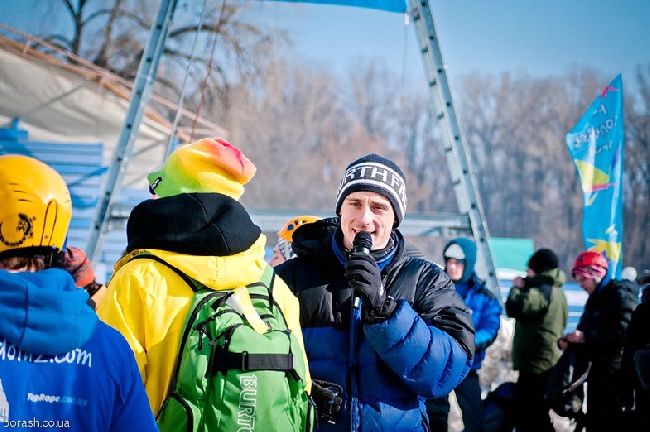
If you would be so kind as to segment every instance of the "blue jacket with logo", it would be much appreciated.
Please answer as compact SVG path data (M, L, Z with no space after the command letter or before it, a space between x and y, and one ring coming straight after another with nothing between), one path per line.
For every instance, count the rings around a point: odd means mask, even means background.
M45 428L78 431L134 431L145 432L158 431L132 351L122 336L114 329L99 321L94 311L87 304L88 296L85 291L76 289L72 277L64 270L49 269L33 273L26 272L16 273L0 270L0 366L0 420L10 427L33 429Z

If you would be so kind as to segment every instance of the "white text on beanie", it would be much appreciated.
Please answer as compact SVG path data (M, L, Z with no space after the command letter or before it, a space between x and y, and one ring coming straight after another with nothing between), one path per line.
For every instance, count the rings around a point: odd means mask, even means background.
M396 216L396 227L400 224L404 217L407 205L406 185L405 176L399 167L392 161L376 154L369 154L351 163L347 168L339 186L337 194L336 213L339 214L342 203L347 195L353 192L364 191L372 191L387 197L391 203Z

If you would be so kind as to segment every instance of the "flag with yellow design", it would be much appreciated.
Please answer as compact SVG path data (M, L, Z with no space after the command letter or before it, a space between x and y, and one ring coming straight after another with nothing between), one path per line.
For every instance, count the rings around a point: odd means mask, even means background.
M602 253L609 262L609 273L614 278L620 278L622 264L623 206L622 198L623 194L622 186L624 136L622 79L620 74L605 87L573 129L566 135L566 145L579 173L583 194L583 207L582 234L586 249Z

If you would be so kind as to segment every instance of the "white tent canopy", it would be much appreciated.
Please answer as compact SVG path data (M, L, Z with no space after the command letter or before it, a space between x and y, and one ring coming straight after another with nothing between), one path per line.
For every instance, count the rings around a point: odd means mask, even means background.
M1 30L16 39L25 39L20 42L0 36L0 127L10 127L14 119L20 119L19 127L28 131L30 140L73 143L104 143L104 166L110 165L128 107L131 90L130 83L82 59L74 59L73 63L62 61L59 57L72 55L58 52L54 56L29 47L35 43L45 46L43 42L3 26ZM140 125L131 159L127 163L123 187L146 187L145 175L162 164L172 127L170 122L148 109ZM203 133L225 136L224 130L201 119L199 123ZM186 134L176 131L182 142ZM171 102L165 101L166 105L176 107ZM192 115L185 111L183 115Z

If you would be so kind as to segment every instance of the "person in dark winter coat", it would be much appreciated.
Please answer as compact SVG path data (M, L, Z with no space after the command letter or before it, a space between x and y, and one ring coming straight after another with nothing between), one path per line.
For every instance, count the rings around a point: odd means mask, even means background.
M637 351L634 355L634 359L635 369L639 379L639 381L643 389L650 391L650 344L644 348ZM650 303L650 270L646 269L643 275L639 277L639 291L640 291L643 303ZM650 408L647 413L650 417Z
M572 269L572 276L589 295L576 330L563 336L558 343L563 351L570 344L582 344L583 350L592 364L587 380L587 412L586 419L588 432L617 430L622 422L620 394L620 373L624 343L633 312L638 303L638 287L632 282L625 280L615 280L609 275L607 261L601 254L593 251L586 251L577 256Z
M631 413L632 423L629 427L636 431L650 431L650 388L644 385L639 372L637 370L635 358L637 354L650 349L650 291L646 289L650 284L650 274L639 278L639 289L643 289L640 303L633 312L627 331L622 360L622 384L623 388L621 399L624 408ZM650 363L645 367L650 369Z
M648 397L645 402L650 404L650 342L644 347L637 350L634 354L634 365L636 373L638 377L639 383L644 392ZM643 275L638 278L639 290L641 294L641 302L645 305L639 315L638 321L646 321L650 313L650 270L645 270ZM644 405L647 409L645 411L645 420L650 416L650 406ZM647 330L649 325L640 325L644 330L646 335L648 334Z
M20 155L0 155L0 330L0 421L7 429L34 430L98 431L127 431L152 432L158 429L145 392L134 356L125 339L114 329L100 321L89 303L89 294L82 288L77 288L72 276L59 266L72 211L71 199L66 183L54 169L35 159Z
M500 326L500 318L502 310L500 302L477 275L475 269L477 251L474 242L465 238L459 238L448 242L443 251L443 257L446 265L445 270L455 284L455 288L472 312L472 318L475 331L475 354L471 369L466 377L454 390L462 415L465 432L483 431L485 421L478 372L485 357L487 348L496 340ZM426 404L430 419L430 431L446 432L448 427L448 415L450 407L447 395L436 398L429 399Z
M412 257L405 253L405 240L398 228L405 215L407 200L404 174L395 163L376 154L370 154L350 163L339 186L335 211L340 217L328 218L298 227L293 236L293 249L298 256L276 267L276 272L296 294L300 303L300 320L314 385L313 394L319 393L317 387L334 383L340 390L340 411L327 422L321 421L316 430L329 431L427 431L429 425L423 399L448 394L465 377L471 367L474 350L474 332L470 311L457 293L449 276L438 266L428 261ZM370 234L371 245L354 245L360 243L361 231Z
M562 289L566 276L558 267L558 257L552 250L543 248L538 250L528 259L527 278L516 277L505 304L507 315L516 320L512 352L513 368L519 372L514 391L514 419L517 432L533 431L537 432L554 431L549 412L550 406L544 401L552 368L558 361L560 354L557 343L563 332L568 320L568 306L566 297Z

